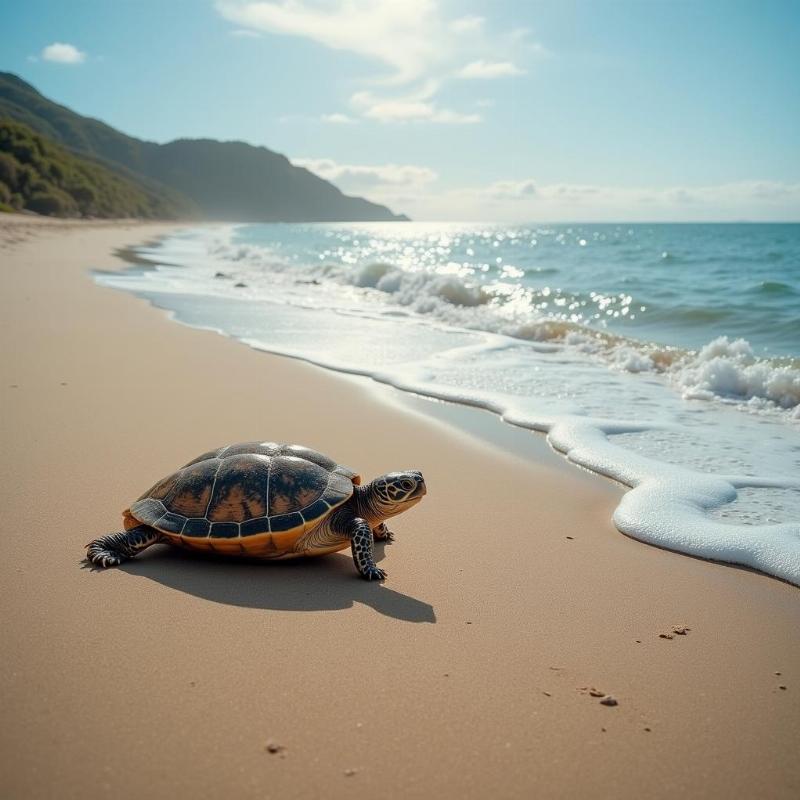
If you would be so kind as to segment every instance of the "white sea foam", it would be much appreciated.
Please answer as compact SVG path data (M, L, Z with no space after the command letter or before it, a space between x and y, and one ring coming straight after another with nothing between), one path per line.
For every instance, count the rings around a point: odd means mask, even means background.
M796 413L800 398L800 370L756 359L749 343L742 339L731 341L723 335L706 345L696 354L692 354L675 364L671 372L672 380L682 391L684 397L703 400L717 398L745 401L762 400L770 402L781 408L789 409Z
M696 352L644 344L566 321L534 317L528 305L502 301L453 267L436 274L373 261L362 267L340 263L298 264L260 247L235 244L227 230L180 235L150 255L165 265L155 270L100 276L103 283L142 293L187 324L215 328L258 348L289 355L435 398L483 407L519 426L547 433L551 444L573 462L630 486L613 517L619 529L637 539L700 557L748 566L800 585L800 429L797 425L800 399L800 374L794 366L757 358L746 341L719 337Z

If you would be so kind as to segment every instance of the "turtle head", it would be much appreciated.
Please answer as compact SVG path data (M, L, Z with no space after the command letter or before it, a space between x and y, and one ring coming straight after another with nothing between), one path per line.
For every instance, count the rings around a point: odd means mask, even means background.
M384 519L406 511L420 501L426 494L426 485L421 472L414 470L409 471L393 472L374 479L366 488L369 492L368 501L370 508L376 516Z

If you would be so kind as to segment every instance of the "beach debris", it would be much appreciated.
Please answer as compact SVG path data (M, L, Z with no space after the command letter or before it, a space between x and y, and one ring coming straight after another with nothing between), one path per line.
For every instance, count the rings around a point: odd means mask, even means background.
M283 756L286 750L286 747L278 743L274 740L271 739L267 741L265 746L265 750L269 753L273 755L278 754Z
M220 279L230 278L231 276L228 274L221 271L219 271L215 273L214 277Z
M644 727L644 731L647 732L651 732L651 728L649 727Z
M467 626L472 624L472 621L468 621L470 620L466 621Z
M779 685L778 689L779 688L781 690L787 690L787 686L785 685Z
M240 281L234 284L235 289L236 288L246 288L247 284L243 282Z
M607 729L605 727L601 727L601 732L607 732Z
M687 635L691 628L687 626L683 625L673 625L671 632L667 633L660 633L658 636L663 639L674 639L675 635L683 636Z
M602 705L610 707L617 706L618 702L616 698L611 695L607 695L599 701Z
M356 775L358 771L357 769L352 768L348 768L344 770L344 775L348 777L351 777Z
M542 694L548 697L551 697L552 695L550 692L546 691L542 691Z
M564 537L569 540L574 540L574 538L575 537L567 535L569 536Z
M775 674L773 675L777 676L781 676L782 674L781 672L777 671L773 673Z
M595 688L590 688L589 691L589 695L593 697L605 697L606 693Z
M692 629L688 627L683 625L676 625L671 629L675 634L684 636Z
M641 643L641 640L637 639L636 638L635 643Z

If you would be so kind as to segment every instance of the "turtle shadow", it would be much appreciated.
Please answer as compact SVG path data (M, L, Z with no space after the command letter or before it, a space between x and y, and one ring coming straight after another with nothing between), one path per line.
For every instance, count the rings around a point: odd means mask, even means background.
M436 614L430 604L396 591L378 583L365 581L356 576L351 557L334 554L322 558L272 562L249 560L234 561L225 558L189 553L170 547L157 546L116 568L132 576L146 578L179 591L222 604L256 609L290 611L331 611L351 608L356 603L361 603L384 615L406 622L436 623ZM380 548L376 548L376 556L381 556Z

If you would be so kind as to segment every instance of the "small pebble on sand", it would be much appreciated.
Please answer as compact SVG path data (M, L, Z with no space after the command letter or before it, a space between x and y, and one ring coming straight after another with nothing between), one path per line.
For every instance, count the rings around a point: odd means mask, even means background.
M613 696L609 695L600 700L600 704L607 706L613 707L618 705L618 701Z
M607 694L606 693L601 691L594 688L591 688L589 691L590 696L595 697L603 697Z
M672 639L675 637L671 634L667 634L661 633L663 634L659 634L659 638L666 639Z
M265 747L266 751L272 754L282 754L286 749L286 748L273 740L269 740Z
M688 627L680 625L675 625L672 629L675 634L680 635L685 635L692 629Z
M780 685L779 688L781 690L787 690L787 686L785 685Z
M548 697L550 697L552 696L550 692L546 691L544 691L541 693Z
M357 770L352 768L349 768L344 770L344 775L348 777L351 777L357 774Z

